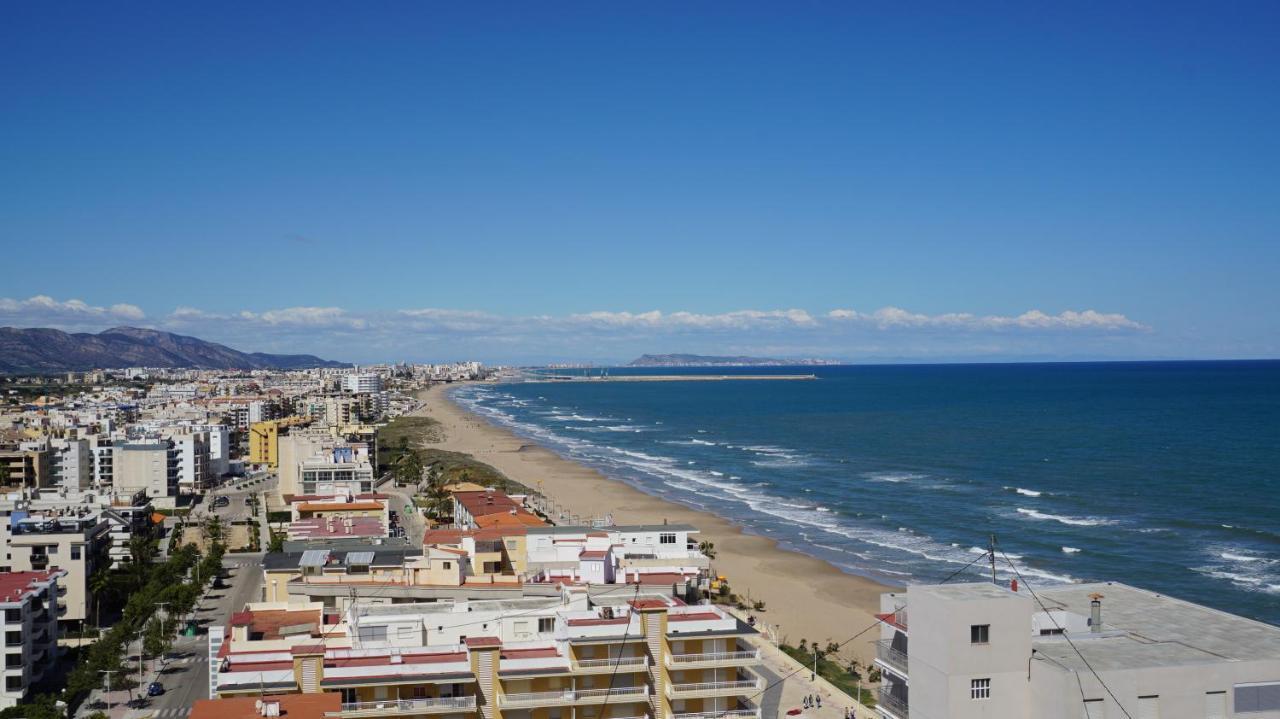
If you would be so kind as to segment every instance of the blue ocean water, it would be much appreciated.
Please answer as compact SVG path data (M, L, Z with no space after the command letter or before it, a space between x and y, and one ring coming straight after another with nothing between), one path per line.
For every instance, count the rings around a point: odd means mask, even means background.
M1273 623L1280 622L1280 362L1162 362L654 370L658 373L817 373L816 381L521 383L462 387L454 393L459 401L491 420L645 491L732 519L747 528L851 571L895 583L939 581L974 560L992 534L1033 585L1102 579L1122 581ZM979 580L990 568L981 561L964 573ZM647 371L615 369L612 374Z

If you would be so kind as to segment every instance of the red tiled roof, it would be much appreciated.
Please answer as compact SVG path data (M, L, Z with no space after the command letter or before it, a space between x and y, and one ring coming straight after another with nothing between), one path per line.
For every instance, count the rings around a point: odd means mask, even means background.
M468 647L501 647L501 640L496 637L469 637L464 640Z
M47 570L10 572L0 573L0 602L20 602L28 595L39 591L41 587L37 585L46 583L58 577L66 575L66 571L56 568Z
M587 551L585 550L579 553L579 558L585 560L603 560L608 553L604 551Z
M669 606L667 602L659 599L639 599L630 602L631 606L639 610L654 609L664 609Z
M201 699L194 702L189 717L193 719L260 719L262 715L258 708L258 701L279 701L280 717L290 719L324 719L328 713L335 713L341 711L341 694L334 692L319 693L274 695L260 698L256 696L213 699Z

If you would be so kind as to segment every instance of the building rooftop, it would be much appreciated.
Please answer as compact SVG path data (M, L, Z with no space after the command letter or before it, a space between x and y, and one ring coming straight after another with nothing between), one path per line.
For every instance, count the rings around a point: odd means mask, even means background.
M20 603L29 595L40 591L46 584L60 576L64 576L66 571L54 568L49 570L10 572L0 573L0 603Z
M321 693L272 695L268 697L242 697L211 699L203 699L195 701L190 712L190 719L262 719L263 713L260 707L260 702L279 702L279 716L283 719L325 719L327 713L335 713L341 710L341 694L334 692Z
M1039 590L1038 594L1049 610L1062 610L1087 617L1090 613L1090 594L1101 594L1103 632L1098 633L1074 631L1069 635L1077 648L1098 671L1225 661L1280 660L1280 628L1150 591L1118 583L1106 582L1062 586ZM1036 637L1033 643L1036 653L1073 670L1088 671L1076 653L1060 636Z

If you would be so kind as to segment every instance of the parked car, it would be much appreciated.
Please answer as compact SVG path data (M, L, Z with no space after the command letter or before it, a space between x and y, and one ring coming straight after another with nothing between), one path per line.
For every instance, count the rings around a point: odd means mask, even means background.
M160 682L151 682L147 688L147 694L149 697L153 697L161 695L165 693L165 689Z

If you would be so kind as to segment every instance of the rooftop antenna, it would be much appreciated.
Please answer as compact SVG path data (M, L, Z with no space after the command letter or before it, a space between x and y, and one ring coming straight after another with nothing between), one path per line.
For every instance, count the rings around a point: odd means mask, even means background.
M991 579L994 584L998 584L996 573L995 537L993 533L989 537L989 548L988 552L991 572Z

